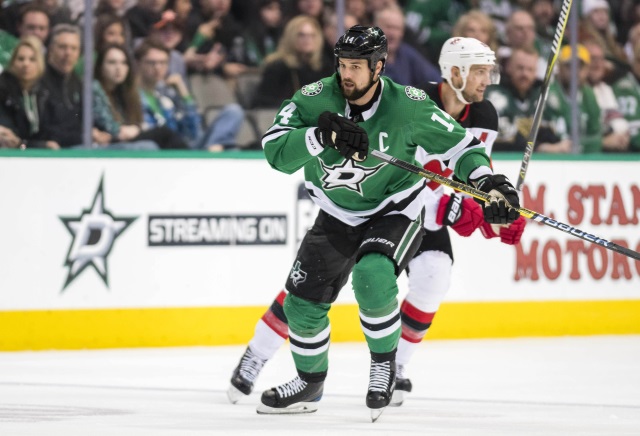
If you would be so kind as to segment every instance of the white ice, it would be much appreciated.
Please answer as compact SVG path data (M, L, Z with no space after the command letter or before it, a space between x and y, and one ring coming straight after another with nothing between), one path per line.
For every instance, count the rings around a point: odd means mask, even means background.
M573 435L596 436L640 435L640 336L595 336L534 339L424 341L409 368L414 390L402 407L386 409L376 423L372 423L364 401L368 380L368 352L364 343L333 344L330 350L330 368L319 410L315 414L272 416L257 415L255 411L261 391L292 378L295 370L287 347L283 347L262 372L254 393L236 405L229 404L226 397L229 376L245 348L240 346L184 348L0 353L0 436L199 435L375 435L418 434L424 435L559 436Z

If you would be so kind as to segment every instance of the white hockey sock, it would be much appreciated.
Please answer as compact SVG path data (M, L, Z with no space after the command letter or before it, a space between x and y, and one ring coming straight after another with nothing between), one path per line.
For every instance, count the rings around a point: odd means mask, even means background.
M286 340L272 329L261 319L257 323L253 337L249 343L249 346L254 354L262 359L267 360L271 359Z
M413 355L418 348L421 343L413 343L406 340L402 338L400 338L397 350L396 357L396 363L399 367L401 364L404 368L405 373L404 374L406 378L406 368Z

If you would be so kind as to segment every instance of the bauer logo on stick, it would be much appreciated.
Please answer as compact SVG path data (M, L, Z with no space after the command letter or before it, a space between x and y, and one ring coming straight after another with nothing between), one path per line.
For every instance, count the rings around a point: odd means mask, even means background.
M323 85L321 81L319 81L314 83L308 84L302 87L301 92L303 95L308 96L315 96L321 93L322 89L323 89Z

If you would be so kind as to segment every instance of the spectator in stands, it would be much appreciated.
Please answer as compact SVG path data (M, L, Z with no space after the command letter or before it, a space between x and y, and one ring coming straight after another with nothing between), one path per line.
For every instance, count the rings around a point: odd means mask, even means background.
M535 25L534 19L530 13L524 10L516 10L509 18L506 24L505 36L505 40L496 53L501 64L504 70L505 62L510 58L512 51L516 48L523 48L526 50L535 50L540 54L535 45L536 38ZM539 56L536 68L536 77L543 80L546 70L546 60L541 56Z
M96 17L94 27L94 46L93 59L95 62L96 53L101 51L108 45L116 44L125 47L130 51L132 50L131 40L128 28L128 23L124 18L114 14L103 14ZM76 65L74 70L77 75L82 76L84 69L84 57L81 56Z
M192 13L188 25L190 29L198 29L185 54L185 60L190 71L204 73L215 73L231 80L247 71L244 56L244 40L242 28L229 12L231 8L231 0L201 0L201 14Z
M189 144L191 148L200 150L219 151L234 147L237 135L244 119L244 112L238 104L231 104L224 107L219 115L203 134L201 116L198 112L194 101L186 85L179 74L167 75L170 52L164 45L152 39L146 39L135 49L135 56L139 66L140 90L144 116L143 125L143 130L147 130L155 127L166 126L181 135Z
M631 139L630 140L630 151L640 152L640 45L636 45L632 54L631 71L614 83L613 90L618 102L619 107L625 118L629 122Z
M600 43L605 49L605 56L612 61L617 62L620 67L624 66L627 61L623 48L618 43L615 36L616 34L615 24L610 21L610 6L607 0L582 0L582 19L579 30L579 37L580 41L585 41L589 39L594 39Z
M43 7L49 17L50 22L49 23L51 27L52 27L58 24L72 24L71 12L67 5L66 5L64 1L56 0L33 0L31 4L38 5Z
M115 14L102 14L96 17L94 27L94 47L96 52L101 50L107 45L112 44L116 44L124 46L129 50L132 50L132 43L127 21L123 18Z
M478 9L490 16L500 36L506 34L506 27L510 17L516 9L526 9L531 0L520 0L516 1L510 0L472 0L471 3L473 5Z
M637 46L640 45L640 22L631 27L628 33L628 37L623 49L624 49L625 55L631 65L634 61L634 51Z
M315 18L322 26L322 21L324 17L324 4L323 0L294 0L293 14L288 18L290 19L296 16L300 15L304 15Z
M42 44L46 44L49 33L49 17L46 10L42 6L32 3L26 3L19 11L17 27L17 37L3 30L0 33L0 70L6 68L20 37L32 35L38 38Z
M47 53L47 64L46 71L42 79L42 85L49 95L43 109L41 128L45 139L55 141L63 148L83 148L87 147L96 148L149 150L158 148L154 143L142 141L134 143L112 143L112 137L109 133L94 127L92 133L94 144L82 145L82 104L83 86L79 78L74 72L74 68L79 58L80 48L80 29L76 26L61 24L53 28Z
M201 0L201 13L192 11L188 24L188 29L198 29L192 39L187 33L186 37L191 40L189 48L185 52L185 59L189 71L200 73L215 73L228 78L234 78L246 71L247 67L243 58L244 52L244 39L242 35L242 28L233 18L230 13L231 0Z
M528 9L534 19L536 35L536 45L542 58L546 59L551 49L555 33L557 22L557 15L554 9L553 0L537 0L531 3Z
M614 94L612 87L604 81L608 69L613 67L607 65L609 61L605 60L604 49L599 43L594 40L590 40L583 44L589 52L590 58L590 63L588 73L588 82L592 89L595 95L597 103L600 108L602 117L603 135L602 145L603 151L610 151L619 152L628 150L630 138L628 121L624 118Z
M175 13L171 10L165 10L162 15L162 19L153 26L150 37L159 41L170 51L170 60L169 64L168 75L179 74L184 82L188 84L187 69L183 54L177 48L183 40L184 31L183 22L178 21Z
M4 127L0 130L0 147L19 148L47 148L56 149L60 146L53 141L47 141L43 138L40 126L40 118L42 114L46 95L38 83L44 72L44 56L42 42L34 36L25 36L19 40L8 64L8 68L0 74L0 126Z
M368 26L372 25L372 16L369 12L367 6L367 2L364 0L346 0L345 5L345 14L353 16L356 20L356 24ZM345 30L349 28L350 27L345 27ZM326 23L322 26L325 27ZM326 19L326 13L325 16Z
M188 24L189 17L193 8L192 0L168 0L165 11L172 11L175 13L175 17L174 21L177 27L182 30L182 37L180 43L173 48L183 54L188 49L190 41L186 36L186 28Z
M453 27L452 36L469 37L477 39L486 44L495 52L498 50L498 37L497 30L491 18L485 13L479 10L473 10L461 15Z
M285 28L277 50L265 60L265 66L260 83L257 90L254 103L258 107L278 107L284 100L289 98L304 85L317 81L329 75L334 71L333 65L323 65L322 50L323 42L322 31L318 22L312 17L301 15L289 21Z
M498 136L493 147L493 151L523 152L526 147L533 120L536 104L540 94L541 81L536 79L536 68L539 55L534 49L516 48L507 63L499 85L492 85L487 88L486 97L496 108L499 118L499 127ZM544 120L538 132L535 150L544 152L546 151L561 150L568 153L571 149L571 143L568 139L560 140Z
M325 17L323 28L324 43L323 44L323 65L334 65L335 61L334 49L340 35L338 35L337 20L337 14L333 11L329 11ZM360 23L353 15L345 14L344 19L344 30L348 29Z
M162 12L164 10L167 0L138 0L136 4L125 13L125 17L128 22L131 33L133 39L140 38L144 38L148 36L151 29L154 24L160 21Z
M176 133L165 127L157 128L142 132L141 128L143 119L142 105L131 56L126 48L115 44L105 46L97 55L94 74L94 121L95 125L120 141L131 141L150 140L156 143L161 149L180 148L188 148L186 142Z
M98 0L96 8L94 12L94 16L97 17L104 14L110 14L119 16L123 17L127 9L127 0Z
M579 124L578 129L580 137L580 145L582 153L596 153L602 151L602 138L601 112L593 91L588 85L587 80L589 72L589 66L591 61L589 52L582 44L577 44L577 56L580 65L578 75L578 93L577 97L579 114L578 119ZM545 114L553 125L557 134L564 138L568 138L571 132L571 103L569 95L569 91L571 80L571 66L572 48L567 45L561 49L558 58L557 80L550 85Z
M404 17L402 11L396 7L390 7L377 12L374 17L374 25L378 27L383 31L387 38L388 48L388 55L385 65L384 75L389 77L396 82L405 85L418 86L428 82L439 82L441 79L440 71L417 51L403 41L404 33Z
M21 8L19 17L18 28L18 36L21 37L32 35L38 38L42 44L46 44L49 35L50 25L50 19L47 11L44 7L40 6L36 3L30 3Z
M259 67L267 56L275 52L278 43L282 33L283 23L283 16L281 0L258 0L256 3L256 8L254 13L249 16L250 23L244 33L245 55L245 63L250 66Z
M404 8L406 15L406 24L416 36L417 42L421 45L425 46L429 61L436 65L438 61L441 47L447 39L451 36L452 30L452 25L465 10L463 2L455 1L433 1L427 2L420 0L409 0ZM374 14L383 8L374 9L377 5L371 6Z

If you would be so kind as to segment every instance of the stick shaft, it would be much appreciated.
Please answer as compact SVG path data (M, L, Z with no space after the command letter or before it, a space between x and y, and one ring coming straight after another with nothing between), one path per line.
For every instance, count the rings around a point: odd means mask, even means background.
M558 51L563 38L571 7L573 0L564 0L562 4L561 10L552 45L552 49L548 59L546 72L541 90L540 96L537 102L531 129L528 138L516 184L516 189L518 193L522 192L524 181L537 136L541 123L545 105L548 95L551 78L558 55Z
M583 231L577 228L561 222L557 221L537 212L521 207L517 207L516 210L524 217L546 225L550 227L586 241L595 244L637 260L640 260L640 253L619 245L597 236ZM478 199L488 202L495 200L492 196L469 185L455 181L443 176L394 157L380 151L371 149L370 154L385 162L401 168L447 187L457 190Z

